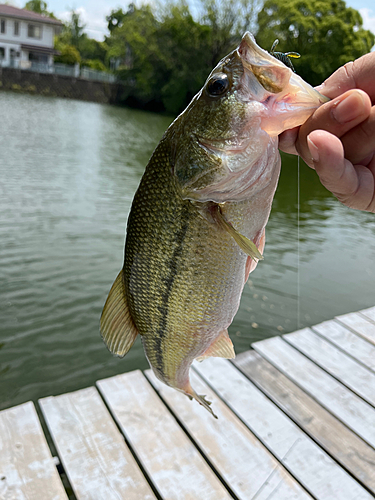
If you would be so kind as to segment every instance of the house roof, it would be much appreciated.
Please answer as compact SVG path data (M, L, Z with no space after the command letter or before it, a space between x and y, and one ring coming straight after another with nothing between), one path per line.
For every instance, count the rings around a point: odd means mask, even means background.
M10 5L0 4L0 16L13 17L13 18L29 20L30 21L35 21L62 26L62 21L48 17L25 9L21 9L14 7Z
M61 55L59 54L61 53L53 48L40 46L37 45L21 44L21 49L27 50L31 52L37 52L45 54Z

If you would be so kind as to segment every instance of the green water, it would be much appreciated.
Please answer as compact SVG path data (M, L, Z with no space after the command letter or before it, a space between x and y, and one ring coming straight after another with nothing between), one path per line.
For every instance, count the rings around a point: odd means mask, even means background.
M123 360L111 356L99 337L98 324L102 306L112 282L122 265L125 225L132 198L148 159L170 121L167 117L97 104L1 92L0 100L0 409L49 395L55 395L91 385L98 379L126 371L148 366L139 340ZM297 163L295 158L285 156L280 181L266 233L265 260L259 264L245 288L240 309L230 329L237 353L246 350L253 341L291 331L329 319L336 315L375 305L374 281L375 275L375 215L350 210L340 205L319 183L313 171L301 165L300 255L298 260L297 221Z

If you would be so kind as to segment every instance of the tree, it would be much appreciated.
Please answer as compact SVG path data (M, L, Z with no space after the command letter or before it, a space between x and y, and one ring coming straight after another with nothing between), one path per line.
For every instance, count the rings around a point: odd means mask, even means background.
M301 58L297 60L295 64L296 70L304 79L313 85L318 85L340 66L370 51L375 42L375 37L370 31L362 29L363 22L359 12L352 8L348 8L343 0L267 0L258 15L258 25L257 42L264 48L269 50L274 40L278 38L281 42L277 50L288 52L293 51L301 54Z
M71 13L71 18L67 25L68 32L70 33L71 41L72 45L78 48L79 42L84 34L84 30L86 25L82 23L80 14L78 11L72 10Z
M249 31L254 32L256 28L256 17L262 3L262 0L201 0L201 22L210 27L210 41L212 54L211 65L213 66L223 57L236 47L245 31Z
M46 2L42 0L30 0L25 4L24 8L27 10L43 15L47 17L55 18L56 17L52 13L48 11Z
M150 6L146 4L137 9L132 4L123 18L121 25L113 29L110 36L106 40L108 47L108 52L107 57L121 60L119 71L120 78L128 83L136 81L136 85L132 88L129 87L129 93L125 97L133 99L141 105L145 105L150 102L160 100L160 78L164 71L164 65L161 61L163 56L159 49L156 33L160 24L155 17Z
M112 12L107 18L110 35L106 40L108 47L108 57L122 61L119 71L120 78L129 83L129 88L127 98L139 105L158 109L163 108L172 113L176 113L184 108L193 96L201 87L209 72L218 61L237 45L243 33L253 23L255 16L253 9L259 0L236 0L235 4L229 0L202 0L200 22L194 19L185 0L178 0L159 5L157 9L146 4L138 8L134 4L130 4L128 11L124 13L121 9ZM241 22L233 11L237 12L241 5Z
M109 16L106 16L106 20L108 24L108 30L109 30L111 34L112 32L115 28L121 27L122 25L123 20L126 15L126 13L120 8L116 10L112 10ZM134 4L130 4L129 9L133 8L134 11Z
M75 64L76 63L80 63L81 61L80 53L78 51L74 46L66 44L57 44L56 47L60 54L60 55L54 57L55 62L60 63L71 65Z

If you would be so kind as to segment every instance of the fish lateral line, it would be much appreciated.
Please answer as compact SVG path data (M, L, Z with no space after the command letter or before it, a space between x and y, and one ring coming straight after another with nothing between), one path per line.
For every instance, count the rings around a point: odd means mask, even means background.
M216 205L216 211L212 214L214 219L222 229L224 229L235 241L244 253L251 257L255 261L262 260L265 259L253 241L248 238L235 229L232 224L225 219L222 213L220 205Z

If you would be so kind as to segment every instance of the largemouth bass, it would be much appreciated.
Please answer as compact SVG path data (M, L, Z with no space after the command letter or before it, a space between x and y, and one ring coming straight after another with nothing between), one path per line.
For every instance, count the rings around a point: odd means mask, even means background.
M281 161L278 149L278 134L287 129L302 124L318 106L327 100L281 62L259 47L250 33L246 33L237 49L221 60L211 73L204 86L181 115L170 125L151 157L134 198L128 220L124 264L111 289L102 313L100 328L102 337L112 354L124 357L140 333L148 362L159 380L195 399L213 414L205 397L196 394L189 381L189 370L193 360L211 356L233 358L235 353L227 330L238 308L244 284L262 256L265 239L265 229L278 179Z

